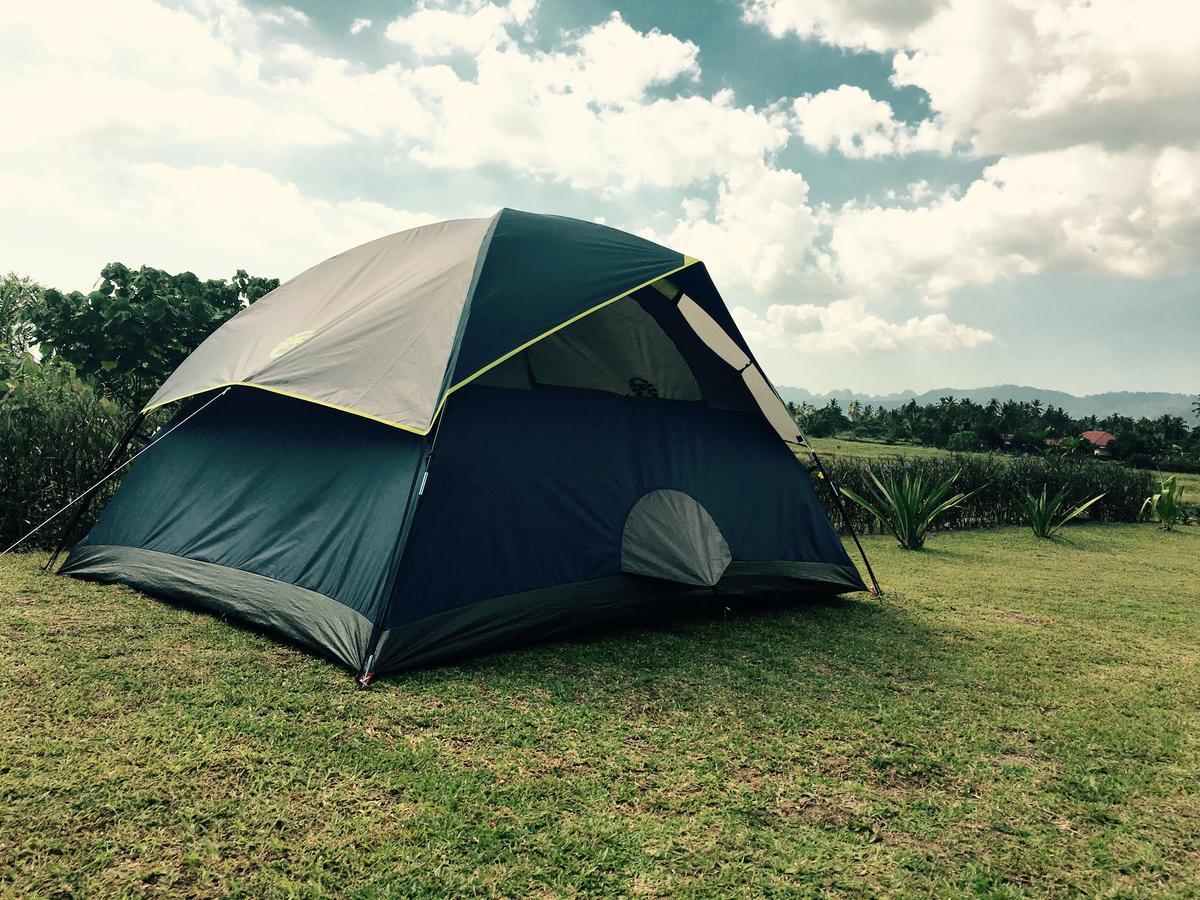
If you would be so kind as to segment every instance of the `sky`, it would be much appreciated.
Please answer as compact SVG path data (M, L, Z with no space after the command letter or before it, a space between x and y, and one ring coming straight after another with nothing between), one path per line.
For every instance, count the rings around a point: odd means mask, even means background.
M238 268L286 279L335 253L384 234L447 218L488 216L503 207L576 216L638 233L704 261L775 384L874 393L1015 383L1086 394L1115 389L1200 392L1200 7L1190 0L640 0L355 0L282 4L248 0L42 0L0 5L0 103L8 125L0 149L0 265L61 289L89 290L109 260L227 278Z

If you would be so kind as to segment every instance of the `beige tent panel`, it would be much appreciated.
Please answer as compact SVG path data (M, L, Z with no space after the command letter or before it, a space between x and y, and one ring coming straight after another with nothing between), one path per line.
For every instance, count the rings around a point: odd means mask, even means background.
M433 422L462 310L491 219L471 219L432 224L382 238L338 255L302 273L228 321L197 348L164 383L148 404L149 409L228 384L248 385L334 407L423 434Z
M802 439L798 427L782 401L758 368L753 364L742 371L742 377L765 417L783 440L790 443L800 443Z
M697 304L685 295L681 295L678 302L680 312L698 337L725 362L741 372L742 378L763 414L782 439L791 443L801 442L798 428L785 405L757 367L717 322Z
M681 295L677 305L680 312L697 336L725 362L739 371L749 365L750 361L748 356L714 319L689 297Z

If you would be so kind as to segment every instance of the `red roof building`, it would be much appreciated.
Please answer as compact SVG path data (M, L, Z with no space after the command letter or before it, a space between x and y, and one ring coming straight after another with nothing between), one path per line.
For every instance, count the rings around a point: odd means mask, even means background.
M1110 444L1115 440L1115 436L1109 432L1098 430L1084 431L1080 436L1084 440L1089 441L1095 448L1094 455L1100 457L1108 457L1111 453Z
M1115 436L1109 432L1096 430L1088 431L1081 434L1081 438L1088 441L1097 447L1103 449L1111 442L1115 440Z

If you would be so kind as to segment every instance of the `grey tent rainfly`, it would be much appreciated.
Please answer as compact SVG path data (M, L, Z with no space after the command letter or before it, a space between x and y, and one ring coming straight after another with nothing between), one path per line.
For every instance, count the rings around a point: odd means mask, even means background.
M428 225L373 241L317 264L233 317L196 349L157 391L146 410L178 402L177 429L139 458L89 534L72 549L62 572L82 578L120 582L261 626L343 663L365 683L380 673L562 633L585 625L701 607L713 597L787 585L793 596L865 590L791 446L803 438L751 353L702 263L639 237L594 223L504 209L493 217Z

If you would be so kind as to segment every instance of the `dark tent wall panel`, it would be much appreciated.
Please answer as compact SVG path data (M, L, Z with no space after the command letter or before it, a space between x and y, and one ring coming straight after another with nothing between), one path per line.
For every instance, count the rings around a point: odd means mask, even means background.
M376 619L423 440L415 435L355 416L249 388L232 390L138 459L93 530L76 548L63 571L69 574L119 580L157 593L210 606L221 596L234 604L233 612L285 632L288 617L343 617L360 628ZM274 620L264 621L253 610L268 601L274 590L281 608ZM348 611L310 609L313 598L325 598Z
M631 234L590 222L505 209L499 213L472 298L452 381L456 385L517 348L598 305L682 267L686 261L683 255Z
M448 407L431 472L404 555L384 625L388 630L494 598L621 575L622 533L630 511L644 494L660 488L681 491L696 499L717 524L735 560L805 563L794 571L813 581L824 581L842 590L858 590L862 583L824 513L805 470L758 414L714 410L695 404L551 389L525 390L472 387L457 393Z

